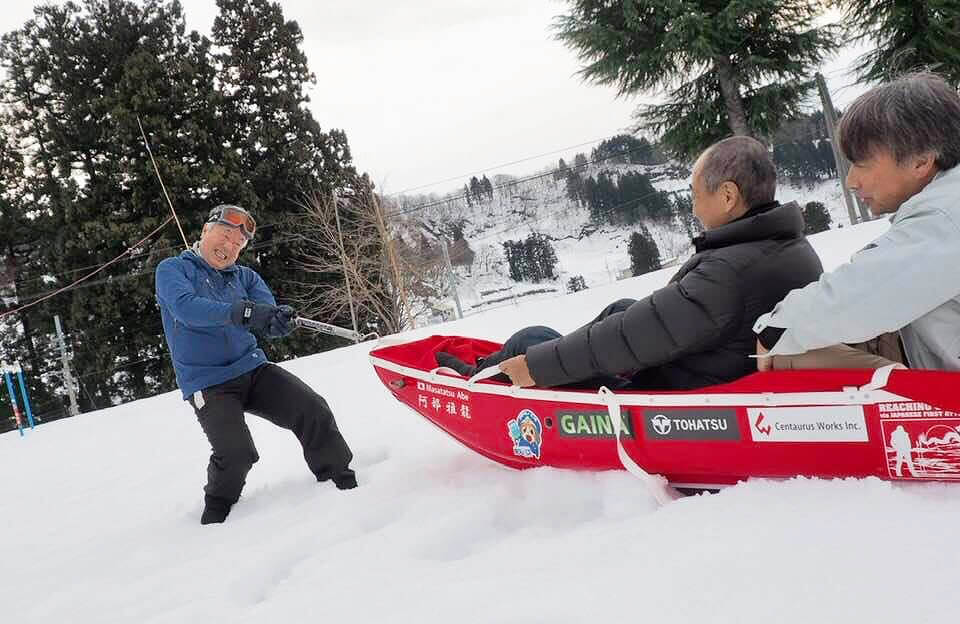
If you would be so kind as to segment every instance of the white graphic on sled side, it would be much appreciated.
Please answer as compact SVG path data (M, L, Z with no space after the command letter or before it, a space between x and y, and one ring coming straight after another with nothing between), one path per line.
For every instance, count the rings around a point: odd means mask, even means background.
M882 427L888 473L891 478L906 479L960 479L960 419L900 419L880 422Z
M508 433L514 444L513 449L513 454L520 457L540 459L542 442L542 427L539 419L531 409L523 409L516 418L507 422Z

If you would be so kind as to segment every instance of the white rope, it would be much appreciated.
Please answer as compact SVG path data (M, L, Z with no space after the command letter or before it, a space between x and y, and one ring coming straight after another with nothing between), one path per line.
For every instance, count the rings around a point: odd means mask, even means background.
M684 496L670 486L665 477L648 473L631 459L623 447L620 435L622 423L621 408L620 403L616 395L605 386L600 388L599 393L607 405L610 421L612 425L617 446L618 456L624 468L631 474L641 480L648 491L661 506Z
M894 363L875 370L871 379L866 385L860 387L858 390L863 391L882 390L886 386L893 371L897 369L906 369L905 365L898 363Z

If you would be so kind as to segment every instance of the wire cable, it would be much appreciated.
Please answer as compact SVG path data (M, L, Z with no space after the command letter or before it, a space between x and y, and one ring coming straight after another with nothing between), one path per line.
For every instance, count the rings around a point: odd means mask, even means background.
M174 218L172 216L167 218L164 222L149 234L112 260L102 265L97 269L70 284L59 289L31 303L23 305L8 311L0 313L0 320L6 317L34 306L76 286L118 261L162 229Z

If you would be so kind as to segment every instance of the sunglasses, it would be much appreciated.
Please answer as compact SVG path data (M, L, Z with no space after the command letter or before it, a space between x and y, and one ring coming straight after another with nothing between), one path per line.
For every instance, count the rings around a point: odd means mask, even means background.
M252 216L245 210L237 206L227 204L223 204L212 209L208 218L208 222L216 222L230 227L242 229L243 234L247 240L252 240L256 231L256 223Z

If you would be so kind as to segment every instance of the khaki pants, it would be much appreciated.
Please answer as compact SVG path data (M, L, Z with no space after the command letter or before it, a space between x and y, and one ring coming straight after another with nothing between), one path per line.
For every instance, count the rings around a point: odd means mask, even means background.
M906 365L898 333L886 333L869 341L852 345L841 344L809 351L805 353L792 355L777 355L772 357L773 370L828 369L846 369L851 368L876 369L892 364Z

